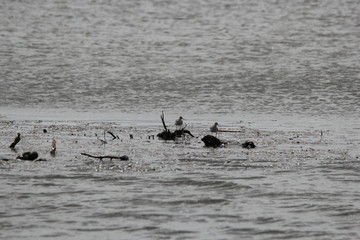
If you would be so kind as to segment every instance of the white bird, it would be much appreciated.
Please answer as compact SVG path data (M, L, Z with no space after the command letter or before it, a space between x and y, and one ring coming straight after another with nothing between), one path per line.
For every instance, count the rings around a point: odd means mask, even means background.
M175 124L176 128L181 129L181 128L183 124L183 118L181 115L175 122Z
M214 132L217 133L218 131L218 126L217 128L218 124L216 121L213 126L210 127L210 132Z

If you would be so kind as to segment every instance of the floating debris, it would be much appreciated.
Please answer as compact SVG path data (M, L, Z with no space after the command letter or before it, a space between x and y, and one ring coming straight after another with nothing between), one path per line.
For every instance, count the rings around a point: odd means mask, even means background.
M111 140L119 139L119 136L112 133L113 132L107 131L107 133L108 133L114 138Z
M106 155L102 156L96 156L85 153L81 153L81 155L88 156L86 157L96 158L101 160L105 158L109 158L110 160L114 159L118 159L122 161L128 161L129 159L129 157L127 155L119 156Z
M17 137L15 138L13 143L9 146L11 149L14 149L15 147L21 139L20 134L21 133L17 133Z
M190 131L184 129L180 130L176 130L173 132L172 132L169 130L165 130L156 136L164 140L175 140L177 138L184 136L186 134L191 135L189 136L194 137L191 133Z

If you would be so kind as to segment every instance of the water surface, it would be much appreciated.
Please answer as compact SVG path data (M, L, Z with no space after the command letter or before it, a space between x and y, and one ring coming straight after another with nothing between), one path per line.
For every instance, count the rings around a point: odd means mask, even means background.
M360 54L359 42L360 6L357 1L295 1L290 3L286 1L180 1L43 1L6 1L1 3L0 47L1 107L52 109L61 108L93 112L102 110L135 113L168 111L173 113L206 114L240 114L244 112L260 113L321 114L359 114L360 84L359 62Z
M360 85L360 4L356 1L218 1L208 0L186 1L140 1L62 0L19 1L0 2L0 159L0 175L0 229L0 238L9 239L266 239L360 239L359 147ZM159 116L163 110L170 129L179 114L186 118L187 128L197 137L168 142L150 138L163 130ZM219 133L218 137L229 143L226 148L206 149L200 139L216 120L222 129L240 130L236 133ZM126 162L92 159L82 156L82 152L98 155L128 155L131 159ZM38 151L44 162L25 162L14 159L24 151ZM96 136L103 138L104 131L112 131L121 137L116 141L106 134L107 145L102 145ZM14 152L8 148L18 131L23 137ZM247 140L254 141L258 148L250 150L241 148L241 143ZM57 142L57 156L52 158L49 153L53 137Z

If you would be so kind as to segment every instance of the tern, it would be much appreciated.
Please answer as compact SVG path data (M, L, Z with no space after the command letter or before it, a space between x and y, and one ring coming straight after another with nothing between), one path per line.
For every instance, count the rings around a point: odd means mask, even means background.
M218 124L216 121L213 126L210 127L210 132L216 132L217 134L218 130L218 126L217 128Z
M210 127L210 132L216 133L216 137L217 135L218 130L219 132L217 125L218 127L218 123L216 121L213 126Z
M181 129L181 126L182 128L184 118L181 116L175 121L175 124L176 128Z

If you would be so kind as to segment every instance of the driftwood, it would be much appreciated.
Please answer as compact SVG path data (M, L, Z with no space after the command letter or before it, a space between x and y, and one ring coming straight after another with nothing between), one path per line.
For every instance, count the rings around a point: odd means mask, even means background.
M96 156L85 153L81 153L81 155L88 156L86 157L96 158L101 160L105 158L109 158L110 160L114 159L118 159L122 161L125 161L129 160L129 157L125 155L121 156L103 155L105 156Z
M9 146L11 149L14 149L17 144L21 139L20 137L20 133L17 133L17 137L15 138L13 143Z
M206 147L211 147L216 148L221 146L225 144L224 142L223 142L217 138L211 135L207 135L201 139L204 143Z
M167 128L164 118L164 114L162 111L161 117L160 115L164 129L164 131L156 135L160 138L164 140L175 140L176 138L184 136L186 134L191 135L189 136L194 137L189 130L185 130L185 127L181 129L177 130L176 130L173 132Z
M172 132L169 130L165 130L157 135L160 138L164 140L175 140L177 138L184 136L185 134L189 134L192 137L194 137L191 133L190 131L183 129L179 130L175 130L174 132Z
M165 130L166 131L167 130L167 126L166 126L164 118L164 114L162 110L162 113L160 117L161 117L162 123Z
M216 132L223 132L236 133L240 133L245 131L239 130L220 130L220 129Z

